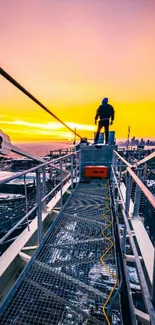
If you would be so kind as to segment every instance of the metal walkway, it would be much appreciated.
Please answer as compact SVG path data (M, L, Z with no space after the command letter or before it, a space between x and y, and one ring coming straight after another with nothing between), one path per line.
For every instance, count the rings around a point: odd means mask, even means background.
M20 324L24 325L28 324L39 325L78 325L89 324L93 325L102 324L121 324L119 298L116 298L110 310L108 309L110 297L114 294L117 285L115 252L114 250L110 207L110 202L108 194L108 185L107 181L91 181L91 183L80 183L70 199L64 209L53 224L36 252L22 274L6 300L1 313L0 320L1 324L15 325Z

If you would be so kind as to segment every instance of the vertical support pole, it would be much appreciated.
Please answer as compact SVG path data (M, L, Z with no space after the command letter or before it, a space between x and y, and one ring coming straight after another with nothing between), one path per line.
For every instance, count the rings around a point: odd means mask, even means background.
M81 175L81 151L79 151L79 181L80 183Z
M139 213L140 202L141 192L140 188L139 188L137 184L136 187L134 201L134 206L133 217L138 217ZM142 174L142 169L138 169L137 174L137 175L140 179Z
M28 203L27 190L26 181L26 177L24 174L24 185L25 199L25 207L26 209L25 210L27 215L28 211ZM27 221L28 231L30 231L29 220L27 216Z
M50 167L49 172L49 178L52 182L53 174L53 169L54 168Z
M46 195L46 169L45 165L42 169L42 174L43 180L42 178L43 186L43 197L47 196ZM42 208L43 208L43 211L47 210L46 209L46 200L44 200Z
M49 169L49 178L52 182L53 174L53 169L51 166ZM50 160L53 160L53 153L54 152L50 151Z
M116 156L114 152L113 153L112 162L112 166L115 173L115 166Z
M155 247L154 249L154 261L153 274L152 289L152 302L155 309Z
M126 199L125 204L126 214L128 218L129 212L130 203L131 189L131 177L129 173L127 171L126 180Z
M71 160L71 190L73 193L73 155L72 153Z
M122 160L120 160L119 173L119 186L120 188L121 179L122 165Z
M112 186L111 184L112 190L112 194L114 198L114 183L115 185L114 178L114 162L112 158L112 167L111 178L112 184L111 182ZM114 154L113 153L113 155L114 155Z
M37 204L37 211L38 227L38 243L39 245L42 239L42 212L41 195L41 187L40 174L40 170L37 169L36 172L36 188Z
M125 257L126 251L126 236L127 234L126 225L124 225L124 231L123 235L122 248L122 252L124 257Z
M66 170L68 171L68 165L67 167L68 163L68 157L67 157L65 158L64 159L64 165Z
M62 170L63 166L63 161L61 158L60 163L60 196L61 194L60 201L60 209L62 209L63 203L62 193L63 183L63 176L62 178L63 174L62 176L63 172Z
M117 176L117 169L118 157L116 155L115 162L115 173Z
M115 207L116 215L118 215L118 210L119 212L118 206L119 208L119 194L117 194L117 197Z
M114 175L116 176L113 168L112 173L112 178L111 176L112 180L112 186L111 184L112 189L112 193L114 200L114 207L116 215L118 214L119 199L119 196L117 192L117 198L116 196L116 192L117 188Z
M125 211L128 218L129 215L130 199L131 191L131 177L129 173L127 171L126 180L126 194L125 207ZM122 250L124 256L126 253L126 238L127 232L126 225L124 225L124 231L123 235Z
M113 169L113 172L116 176L116 160L117 158L115 153L113 151L112 165ZM113 196L115 199L115 183L114 176L112 173L112 190Z
M145 163L143 169L143 180L144 184L146 184L147 176L147 163Z
M76 186L77 184L77 180L78 166L78 154L76 152Z

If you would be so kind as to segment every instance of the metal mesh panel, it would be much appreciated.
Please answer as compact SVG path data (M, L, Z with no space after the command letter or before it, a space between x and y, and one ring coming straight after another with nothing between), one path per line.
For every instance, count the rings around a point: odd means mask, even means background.
M109 246L109 242L104 236L102 231L108 225L108 221L104 217L111 218L110 213L108 210L109 202L108 197L105 195L107 190L104 181L93 181L89 184L80 184L55 227L54 226L46 239L43 246L38 251L38 253L30 268L26 273L24 278L4 310L0 318L2 324L22 324L45 325L43 324L55 325L80 324L78 325L91 324L106 324L103 312L103 306L115 284L115 279L111 273L116 274L116 264L115 260L114 247L107 253L103 259L106 266L101 262L101 257ZM121 324L119 302L118 297L114 303L109 317L111 324ZM112 229L110 226L106 231L106 236L112 239ZM110 271L107 271L107 266Z

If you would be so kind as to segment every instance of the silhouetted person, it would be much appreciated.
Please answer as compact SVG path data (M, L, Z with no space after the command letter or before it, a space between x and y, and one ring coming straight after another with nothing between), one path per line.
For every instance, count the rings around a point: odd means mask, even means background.
M97 110L95 118L95 124L97 124L97 121L99 117L100 119L98 125L98 127L94 142L94 144L97 144L99 137L100 132L102 128L103 127L104 127L105 133L105 140L106 144L108 144L109 126L110 123L112 126L114 119L114 113L115 115L114 108L109 104L108 103L108 98L104 98L102 101L102 103ZM111 122L110 120L111 118Z

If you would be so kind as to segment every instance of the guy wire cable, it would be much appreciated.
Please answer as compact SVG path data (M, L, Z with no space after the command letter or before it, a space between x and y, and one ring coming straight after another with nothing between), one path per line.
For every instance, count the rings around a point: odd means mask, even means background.
M0 66L0 74L11 83L22 92L28 97L32 100L43 109L52 116L63 125L67 128L73 133L81 139L83 138L77 133L77 132L72 129L64 122L60 119L53 113L44 105L35 97L27 90L12 77L3 69Z

